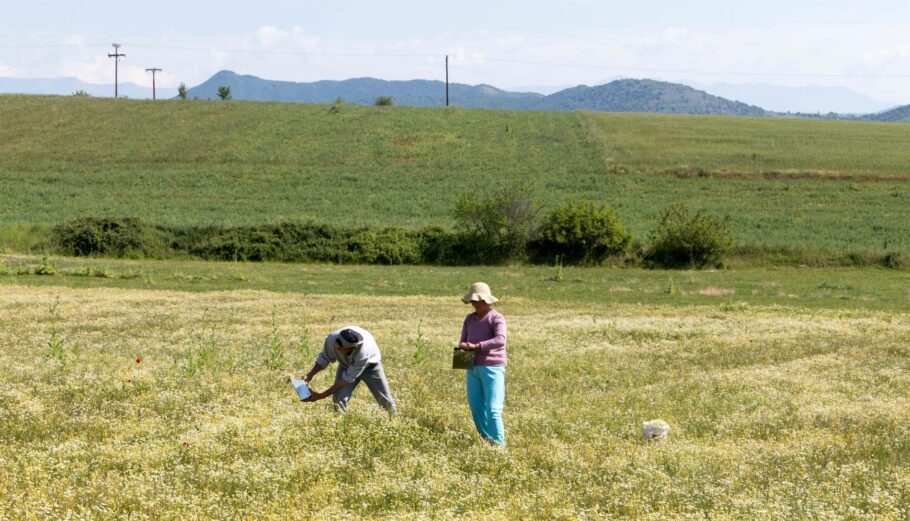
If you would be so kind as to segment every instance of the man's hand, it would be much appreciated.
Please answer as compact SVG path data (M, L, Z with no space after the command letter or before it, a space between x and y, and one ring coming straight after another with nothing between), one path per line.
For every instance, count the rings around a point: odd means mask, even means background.
M308 384L310 384L309 383L313 377L313 375L312 373L308 373L302 377L303 381Z
M301 401L306 402L315 402L325 398L327 396L329 396L325 393L319 393L311 390L311 395L307 398Z
M322 393L318 393L310 388L310 394L306 400L299 400L305 402L317 402L332 395L333 393L331 387Z

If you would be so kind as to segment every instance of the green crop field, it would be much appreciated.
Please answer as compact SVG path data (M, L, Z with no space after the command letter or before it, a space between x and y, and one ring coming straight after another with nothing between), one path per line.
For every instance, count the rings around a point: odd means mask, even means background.
M347 266L103 260L2 256L0 260L0 507L0 517L14 519L620 519L906 519L910 513L910 273L885 269L756 269L686 272L577 268L513 267L460 268ZM464 373L447 368L466 308L458 298L474 279L489 280L509 325L505 452L485 446L475 434L464 396ZM308 370L326 333L351 322L375 332L401 414L390 419L360 387L346 416L334 414L329 403L300 404L283 377ZM640 423L658 417L672 426L665 442L644 443ZM320 373L314 386L324 389L331 379Z
M497 184L530 186L542 208L584 198L610 203L639 238L653 229L663 209L675 202L730 218L735 238L745 245L770 248L807 248L840 253L910 251L910 125L785 119L404 108L192 101L142 101L0 95L0 248L23 250L54 225L81 216L128 216L163 225L254 224L312 220L346 226L452 226L450 211L461 193Z

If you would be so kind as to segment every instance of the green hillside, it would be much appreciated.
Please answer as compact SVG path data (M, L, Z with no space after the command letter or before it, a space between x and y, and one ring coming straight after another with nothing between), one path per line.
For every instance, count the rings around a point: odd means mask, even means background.
M224 86L230 87L233 100L315 103L331 103L340 98L350 103L373 105L379 96L391 96L396 106L441 107L445 105L446 83L436 80L420 80L390 81L373 78L355 78L339 81L327 80L305 83L270 80L250 75L241 75L223 69L201 84L190 88L187 93L188 98L219 100L218 88ZM509 92L487 85L471 85L451 83L448 87L452 104L473 108L493 108L530 109L544 95L527 92Z
M533 106L537 108L549 110L576 110L580 109L603 112L648 112L674 114L702 114L752 116L766 115L765 111L759 107L729 100L680 84L650 80L624 79L593 87L580 86L564 90L538 100Z
M887 122L910 122L910 105L905 105L903 106L897 107L890 110L879 113L866 116L864 119Z
M738 240L756 246L808 247L843 252L910 250L910 126L878 123L784 119L409 108L200 101L136 101L64 97L0 96L0 238L31 226L48 227L79 216L131 216L159 224L259 224L312 219L342 225L451 226L449 211L462 192L498 183L531 185L543 207L585 197L610 203L640 238L652 228L664 207L676 202L730 217Z

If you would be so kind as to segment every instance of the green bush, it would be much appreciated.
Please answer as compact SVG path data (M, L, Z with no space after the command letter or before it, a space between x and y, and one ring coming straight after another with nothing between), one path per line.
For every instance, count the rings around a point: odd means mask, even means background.
M445 264L456 263L458 259L452 252L457 251L455 234L438 228L427 228L420 230L408 230L397 228L374 229L370 228L348 229L313 223L285 223L277 225L228 228L190 228L174 231L175 240L170 244L173 251L184 252L196 257L213 260L304 262L317 262L375 264Z
M500 187L489 192L473 196L463 195L455 207L453 215L462 235L462 258L470 263L497 263L526 258L528 243L536 236L538 219L536 210L529 191L522 187Z
M375 106L393 106L393 96L379 96L375 101Z
M216 226L168 227L149 225L132 218L82 218L53 228L49 246L58 253L75 256L164 257L184 256L210 260L239 261L322 262L344 264L427 264L452 265L473 263L475 258L466 253L469 240L463 235L437 227L428 227L417 230L397 228L343 228L317 223L285 223L274 225L227 227Z
M228 228L212 227L197 229L190 228L181 231L179 239L173 243L173 250L186 252L193 256L211 260L269 261L293 262L357 262L355 257L345 243L352 232L325 225L309 223L284 223L277 225L272 225Z
M142 223L136 218L98 218L86 217L55 227L52 233L52 241L62 253L75 256L156 257L164 255L167 248L165 235L157 228Z
M531 246L535 258L546 261L558 256L564 263L577 263L592 264L599 263L609 256L627 252L632 242L632 236L621 223L617 215L609 206L603 205L599 206L589 201L582 201L551 209L544 218L539 231L539 236Z
M723 259L733 248L735 244L730 235L728 219L720 220L707 215L702 210L690 217L688 211L681 206L673 206L665 211L659 225L649 236L649 245L644 255L645 266L653 267L676 268L718 266L722 263Z
M464 265L476 262L474 255L469 250L470 239L463 234L459 234L439 227L425 227L418 232L422 257L421 262L425 264L448 265Z
M354 262L366 264L385 264L389 265L416 264L421 263L422 257L420 239L417 233L395 228L388 228L380 230L364 229L354 235L347 241L348 248L355 257Z

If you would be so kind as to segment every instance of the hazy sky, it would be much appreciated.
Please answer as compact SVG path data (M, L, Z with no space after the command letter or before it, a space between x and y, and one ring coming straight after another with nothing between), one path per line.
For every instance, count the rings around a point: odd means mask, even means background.
M845 86L885 102L910 103L910 0L765 0L761 2L712 1L614 1L464 0L458 2L349 0L263 0L236 2L188 1L0 0L0 77L37 78L73 76L90 83L113 83L113 62L107 56L112 42L122 43L121 80L143 85L152 83L146 68L160 67L159 86L196 85L223 68L271 79L302 81L370 76L388 79L444 79L443 55L450 54L450 80L468 84L486 83L501 87L591 85L617 77L644 77L675 81Z

